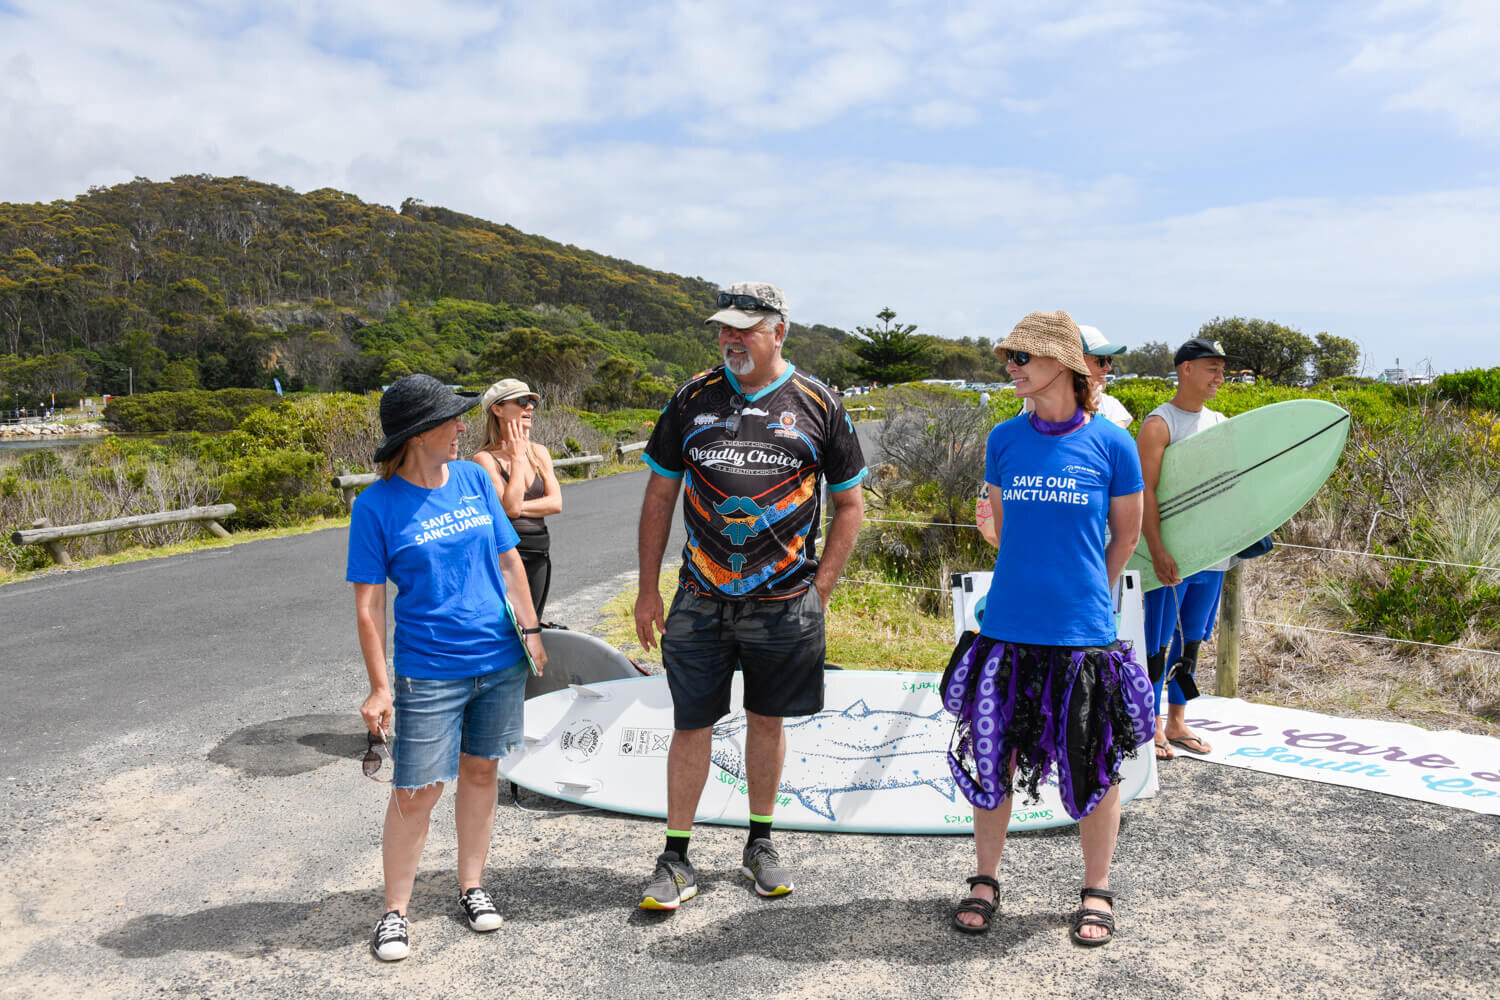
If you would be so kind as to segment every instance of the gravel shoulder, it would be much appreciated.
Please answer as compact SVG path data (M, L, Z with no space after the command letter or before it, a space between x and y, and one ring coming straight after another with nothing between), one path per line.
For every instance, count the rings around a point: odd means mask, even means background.
M987 937L960 936L947 922L973 861L967 838L780 833L783 854L796 866L798 889L783 900L760 900L737 871L741 832L700 826L692 848L705 888L676 915L648 915L632 906L660 846L661 822L598 812L549 814L512 808L505 785L487 876L507 921L494 935L471 934L454 908L452 797L439 806L412 906L414 955L397 966L381 966L365 949L380 904L379 827L385 788L358 775L357 676L352 672L325 682L251 692L229 711L207 708L168 727L120 731L38 770L5 772L0 844L6 875L0 893L0 997L442 996L491 979L510 996L869 997L907 995L978 996L1002 990L1064 998L1126 993L1138 997L1491 997L1500 978L1500 822L1443 807L1180 759L1163 770L1161 796L1128 805L1116 862L1121 934L1106 948L1084 952L1067 941L1065 914L1075 905L1082 865L1073 828L1014 837L1003 864L1001 917ZM527 792L522 803L541 810L563 807Z

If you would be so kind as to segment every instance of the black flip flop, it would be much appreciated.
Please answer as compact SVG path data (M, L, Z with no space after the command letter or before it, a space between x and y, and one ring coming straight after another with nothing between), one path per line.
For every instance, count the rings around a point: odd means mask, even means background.
M1168 740L1169 744L1178 747L1191 754L1202 756L1211 752L1211 748L1207 743L1197 736L1183 738L1172 738ZM1196 744L1197 748L1189 745Z
M996 900L992 901L976 896L970 896L960 901L954 913L953 922L959 930L972 934L980 934L988 931L996 909L1000 887L996 879L983 875L976 875L965 880L971 889L978 885L986 885L996 892ZM977 914L982 920L978 925L970 925L959 920L959 916L965 913Z

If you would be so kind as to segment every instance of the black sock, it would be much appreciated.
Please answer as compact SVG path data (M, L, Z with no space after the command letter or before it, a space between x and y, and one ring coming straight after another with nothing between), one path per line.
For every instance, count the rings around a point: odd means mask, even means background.
M665 851L676 852L683 861L687 859L688 848L690 840L690 836L686 835L677 835L667 834Z
M772 822L771 818L759 819L752 817L749 823L749 832L747 840L747 844L761 838L767 839L771 838Z

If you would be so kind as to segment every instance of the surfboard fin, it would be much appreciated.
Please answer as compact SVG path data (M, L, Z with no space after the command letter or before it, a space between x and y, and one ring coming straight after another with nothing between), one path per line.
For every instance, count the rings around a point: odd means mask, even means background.
M583 700L592 700L603 701L609 699L609 695L590 686L577 684L570 684L569 688L573 691L575 698Z

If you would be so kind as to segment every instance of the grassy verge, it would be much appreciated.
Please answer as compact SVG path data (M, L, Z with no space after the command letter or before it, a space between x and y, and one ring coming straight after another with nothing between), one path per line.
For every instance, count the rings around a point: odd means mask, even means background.
M1500 721L1492 715L1487 698L1500 694L1500 658L1343 638L1287 628L1245 624L1242 635L1239 696L1245 700L1302 709L1337 716L1381 719L1500 737ZM952 619L921 614L904 591L845 581L834 594L827 623L828 661L849 669L940 671L952 648ZM1273 557L1246 564L1243 613L1246 618L1337 628L1321 617L1309 596L1318 572L1312 560L1282 551ZM601 636L637 660L660 666L659 649L646 654L636 640L633 613L637 588L630 587L604 604ZM1216 642L1205 643L1199 670L1199 685L1206 693L1215 690ZM663 572L659 585L666 607L676 586L676 569Z
M0 586L54 573L165 557L207 548L220 548L253 540L291 536L334 527L347 527L350 518L321 518L290 526L234 532L230 538L222 539L206 535L181 542L157 547L135 545L110 553L84 558L74 557L67 571L55 565L33 570L13 570L0 565ZM641 470L645 467L637 460L628 460L623 463L611 459L595 467L594 478ZM576 476L569 475L572 469L559 470L559 482L564 484L587 481L581 469Z
M1392 642L1377 642L1338 635L1246 622L1242 630L1239 696L1249 700L1347 717L1375 718L1500 737L1500 656ZM1320 581L1327 573L1354 573L1354 561L1342 556L1280 549L1274 555L1244 564L1242 609L1245 619L1344 631L1345 623L1320 596ZM1205 692L1215 689L1216 643L1208 642L1200 662L1199 685Z
M156 547L136 545L115 552L84 558L74 558L66 569L55 565L35 570L10 571L0 570L0 586L56 573L167 557L207 549L223 548L250 541L298 535L327 528L347 527L350 518L346 517L324 518L292 526L241 531L233 534L228 538L218 538L207 534L180 542Z
M828 661L846 669L942 671L952 647L952 625L948 622L922 614L901 590L847 582L840 584L831 599L826 628ZM660 647L647 654L641 647L635 634L634 611L637 589L633 585L607 602L602 610L602 637L634 659L660 666ZM664 570L659 581L664 607L668 607L677 582L677 569Z

